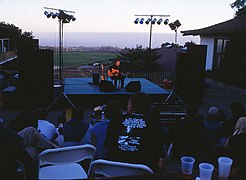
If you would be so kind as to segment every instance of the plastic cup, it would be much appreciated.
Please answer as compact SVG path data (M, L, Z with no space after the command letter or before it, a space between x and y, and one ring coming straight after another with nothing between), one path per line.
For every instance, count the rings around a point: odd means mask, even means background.
M181 158L181 162L182 176L185 179L191 179L192 175L192 172L195 160L194 158L187 156L185 156Z
M214 166L212 164L206 163L200 163L199 166L199 175L201 180L211 180L213 171L214 170Z
M229 177L231 168L233 161L231 158L225 157L219 157L218 159L219 175L219 179L227 179Z

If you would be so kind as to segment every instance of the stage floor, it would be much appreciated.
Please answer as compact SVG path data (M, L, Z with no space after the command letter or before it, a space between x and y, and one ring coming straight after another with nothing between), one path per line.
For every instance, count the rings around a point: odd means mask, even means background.
M119 87L115 90L111 92L104 92L99 90L99 86L92 83L92 78L65 78L64 85L64 93L69 97L72 102L81 105L84 103L88 105L90 104L93 106L102 104L106 103L111 100L118 100L120 101L128 99L133 92L128 92L124 89ZM151 97L153 101L158 101L163 100L171 93L148 80L144 78L126 78L125 81L125 86L131 81L140 81L141 85L141 92L143 92L151 96Z

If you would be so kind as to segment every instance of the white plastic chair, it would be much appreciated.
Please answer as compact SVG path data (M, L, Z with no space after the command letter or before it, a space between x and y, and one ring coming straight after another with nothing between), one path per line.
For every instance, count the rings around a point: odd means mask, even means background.
M111 161L100 159L99 159L92 162L89 169L88 176L90 175L94 177L100 176L109 177L123 176L136 175L153 174L153 172L148 166L141 164L137 164L125 163L121 162Z
M80 145L78 146L73 146L53 149L49 149L45 150L38 155L39 174L39 179L80 179L87 178L87 174L83 168L78 162L82 161L89 158L90 162L91 162L95 154L96 149L94 146L90 145Z

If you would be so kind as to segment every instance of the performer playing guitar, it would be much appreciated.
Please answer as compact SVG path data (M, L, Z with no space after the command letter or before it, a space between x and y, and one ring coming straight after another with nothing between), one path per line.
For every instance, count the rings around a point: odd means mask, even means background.
M116 88L117 86L117 80L120 80L121 82L121 86L123 89L124 85L124 78L125 78L123 74L123 73L120 72L120 60L118 60L114 63L116 64L111 66L108 68L108 77L109 77L114 80L114 84Z

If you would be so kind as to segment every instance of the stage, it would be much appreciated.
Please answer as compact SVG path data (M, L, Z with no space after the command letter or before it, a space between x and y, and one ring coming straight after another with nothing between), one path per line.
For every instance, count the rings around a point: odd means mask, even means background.
M126 104L128 100L133 92L127 92L125 89L118 87L113 91L109 92L104 92L99 90L99 86L92 83L92 78L65 78L64 85L64 93L67 95L74 105L80 105L84 107L91 107L104 104L108 102L108 101L115 100L119 101L121 103ZM131 81L140 81L141 87L141 92L143 92L151 96L153 102L160 102L164 101L166 97L171 93L148 80L144 78L125 78L125 81L124 85L127 86L127 84Z

